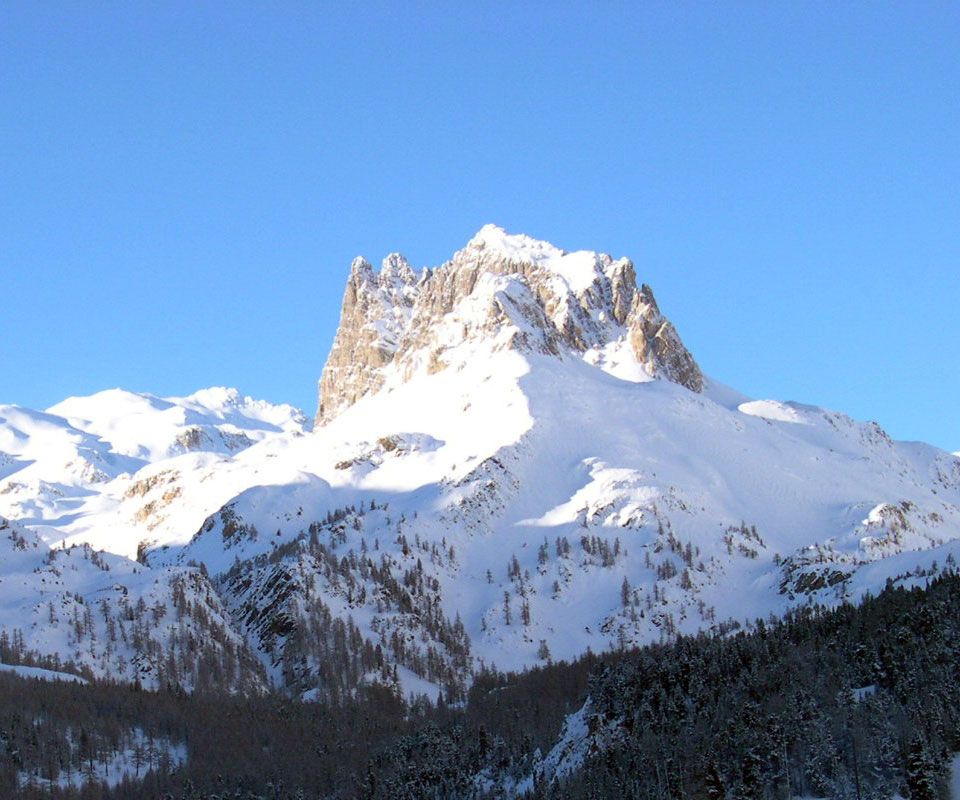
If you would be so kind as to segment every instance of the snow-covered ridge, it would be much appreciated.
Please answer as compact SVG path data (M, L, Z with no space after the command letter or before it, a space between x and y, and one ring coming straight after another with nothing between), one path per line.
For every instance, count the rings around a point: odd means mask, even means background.
M167 398L115 389L103 391L90 396L69 398L42 412L11 405L0 406L0 515L34 525L50 542L73 536L75 541L94 541L101 545L107 543L84 525L84 518L145 497L147 482L155 480L151 465L186 457L199 461L228 457L277 437L302 435L311 425L301 411L285 404L276 405L241 395L237 390L216 387L187 396ZM130 518L154 516L147 503L166 504L179 487L167 484L163 496L147 498L126 512ZM114 521L112 547L131 556L136 551L137 539L121 547L117 542L125 526Z
M74 427L96 436L110 444L111 452L151 461L189 450L234 451L274 433L305 429L308 423L301 411L285 404L275 405L241 395L236 389L214 387L183 397L163 398L116 389L102 391L90 396L69 398L47 409L47 413L63 418Z

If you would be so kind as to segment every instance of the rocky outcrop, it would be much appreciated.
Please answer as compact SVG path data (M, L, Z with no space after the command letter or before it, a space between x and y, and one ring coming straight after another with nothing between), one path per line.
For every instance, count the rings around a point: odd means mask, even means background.
M703 375L695 360L683 344L674 326L660 312L650 287L644 284L634 297L627 323L629 330L630 344L637 359L652 377L662 377L684 386L694 392L701 392L703 388Z
M632 261L586 251L568 253L550 244L487 225L445 265L416 274L398 253L386 258L378 275L368 261L358 257L353 263L344 296L340 325L321 379L317 424L322 424L370 393L378 392L389 380L404 382L420 372L432 373L444 369L457 359L457 348L468 342L482 342L494 349L507 348L559 356L569 352L582 356L620 342L628 343L646 376L670 380L698 393L703 387L702 373L671 323L660 312L648 285L638 290Z
M351 405L366 393L378 390L383 384L382 368L392 360L401 338L409 323L413 305L417 297L416 276L403 257L397 253L385 258L380 274L375 274L372 265L361 257L353 261L343 300L340 321L334 344L321 378L318 422L336 415L340 410Z

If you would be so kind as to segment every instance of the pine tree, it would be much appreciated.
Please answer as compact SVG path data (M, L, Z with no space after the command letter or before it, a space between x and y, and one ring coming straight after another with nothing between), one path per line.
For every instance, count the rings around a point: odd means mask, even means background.
M538 658L543 661L549 661L551 658L551 654L546 639L541 639L539 644L538 653Z
M735 796L740 800L757 800L764 796L764 768L763 759L757 747L750 747L744 754L742 762L742 781Z
M723 778L716 762L712 760L708 766L705 781L705 789L707 800L723 800L726 796L726 791Z
M910 800L937 800L938 794L936 790L935 769L933 764L927 753L922 741L917 738L911 743L908 753L906 768L906 780Z

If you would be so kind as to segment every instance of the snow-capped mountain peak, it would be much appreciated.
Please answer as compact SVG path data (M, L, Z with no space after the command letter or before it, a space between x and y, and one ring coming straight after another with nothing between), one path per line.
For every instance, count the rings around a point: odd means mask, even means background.
M894 582L913 586L960 558L960 459L924 444L894 442L879 426L801 403L749 398L704 377L630 261L596 253L574 253L488 225L445 264L417 273L399 254L388 255L379 271L360 259L349 270L339 331L321 380L320 425L310 432L298 412L215 387L177 399L114 391L64 401L46 412L0 407L0 514L15 520L10 547L36 549L25 584L7 584L9 609L61 618L41 601L59 565L30 574L46 548L88 543L142 563L103 560L123 581L105 577L92 552L69 556L91 589L115 591L114 582L149 604L179 604L185 632L209 618L238 657L258 659L258 678L311 697L346 691L367 680L460 699L480 662L513 668L707 628L721 630L804 603L837 603ZM74 653L77 642L36 639L29 645L40 652ZM91 668L106 674L104 654L85 641ZM182 601L185 584L203 605L196 620Z
M320 381L318 422L328 421L364 396L405 382L417 374L431 374L449 368L459 368L478 348L492 350L507 348L561 357L578 356L620 377L638 380L665 378L700 392L703 387L702 373L672 325L661 313L648 285L637 287L633 262L590 251L567 252L551 244L488 224L446 263L417 277L399 254L388 256L379 275L364 258L353 261L334 345Z

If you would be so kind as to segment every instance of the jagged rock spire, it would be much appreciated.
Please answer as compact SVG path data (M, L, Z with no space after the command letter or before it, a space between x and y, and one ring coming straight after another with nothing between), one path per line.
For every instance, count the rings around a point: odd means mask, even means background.
M647 377L668 379L698 393L703 387L703 375L671 323L662 315L648 285L637 289L633 262L590 251L567 252L549 244L487 224L448 263L417 275L399 253L387 256L379 273L363 258L354 259L347 283L338 331L321 379L317 424L329 420L367 394L380 390L389 379L403 382L419 372L436 372L446 367L451 353L465 341L485 341L496 350L504 347L559 356L569 353L584 355L619 341L627 342Z
M661 314L650 287L644 283L634 295L629 317L629 339L635 356L652 377L663 377L696 392L703 391L703 375L698 365L684 345L672 323Z
M417 298L417 277L402 255L395 253L384 259L381 271L377 276L368 260L357 257L353 262L344 295L339 325L332 350L322 374L317 422L328 419L366 394L382 387L384 377L381 369L391 361L404 331L408 326L413 306Z

